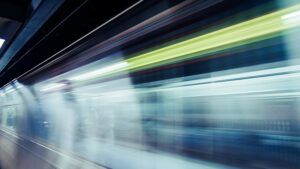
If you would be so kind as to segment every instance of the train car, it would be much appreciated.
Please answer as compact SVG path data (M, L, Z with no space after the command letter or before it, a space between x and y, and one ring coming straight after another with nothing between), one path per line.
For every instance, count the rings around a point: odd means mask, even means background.
M147 169L246 168L300 168L299 157L300 152L299 141L299 96L300 68L298 54L299 29L300 3L292 0L284 2L269 0L259 2L245 1L238 3L234 1L201 1L187 0L167 5L154 1L142 8L137 7L138 16L134 17L132 13L126 14L117 21L118 25L129 25L141 15L148 16L131 27L119 32L120 28L110 29L119 33L105 39L97 37L96 33L85 43L94 42L90 46L64 60L47 64L25 76L12 82L1 89L0 108L1 130L0 134L1 150L0 161L4 168L66 168ZM9 161L17 161L13 165Z

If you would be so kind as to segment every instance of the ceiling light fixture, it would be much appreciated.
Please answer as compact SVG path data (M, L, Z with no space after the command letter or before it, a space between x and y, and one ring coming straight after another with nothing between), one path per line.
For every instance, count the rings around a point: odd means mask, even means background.
M5 40L0 38L0 48L1 48L5 41Z

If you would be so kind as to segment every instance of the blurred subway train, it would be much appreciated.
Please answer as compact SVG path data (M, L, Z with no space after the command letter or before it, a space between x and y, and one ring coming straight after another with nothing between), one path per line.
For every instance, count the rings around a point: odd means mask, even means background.
M77 52L47 63L25 74L2 88L0 95L0 120L1 124L0 141L0 160L3 168L95 168L118 169L163 169L250 168L295 169L300 168L300 35L300 0L266 0L258 1L216 0L187 0L185 1L150 1L142 2L106 26L114 33L108 37L99 32L94 33L83 43L74 48Z

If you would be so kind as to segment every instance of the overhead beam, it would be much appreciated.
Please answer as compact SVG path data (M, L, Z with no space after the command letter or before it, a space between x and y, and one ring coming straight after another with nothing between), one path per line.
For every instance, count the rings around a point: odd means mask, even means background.
M35 12L33 14L28 20L20 32L15 39L3 54L1 58L0 59L0 72L3 70L10 61L18 52L30 39L51 16L59 7L63 4L64 0L43 0L37 8Z

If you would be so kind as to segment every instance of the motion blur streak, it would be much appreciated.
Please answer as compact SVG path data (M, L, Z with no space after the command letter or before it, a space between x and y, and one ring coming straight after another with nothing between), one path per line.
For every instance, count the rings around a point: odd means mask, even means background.
M127 66L128 65L127 62L120 62L122 63L118 63L108 66L107 66L101 69L86 73L78 76L72 77L71 76L70 80L85 80L101 76L102 75L110 74L114 72L115 71L125 70L125 69Z
M125 66L121 66L115 69L111 72L116 73L125 70L140 70L152 67L158 66L196 57L202 57L212 53L258 41L276 36L278 32L295 27L300 25L300 22L295 22L289 23L282 20L292 19L295 17L293 12L300 12L300 5L298 5L285 9L260 17L235 25L213 32L203 35L181 42L179 42L169 46L143 54L134 57L127 60L128 64L128 68L124 69ZM80 76L84 78L72 78L69 80L86 80L90 78L88 77L94 78L95 76L90 76L86 74L84 75Z
M187 0L166 7L165 1L154 1L148 6L143 6L117 22L118 27L113 25L110 31L116 33L106 39L95 33L90 46L68 59L52 65L47 65L30 76L15 80L0 90L0 149L7 152L8 156L0 155L0 162L8 168L16 168L5 161L19 160L28 168L37 163L32 156L24 155L24 148L45 162L39 169L54 168L149 169L232 169L236 168L255 169L300 169L300 61L299 57L300 49L300 6L298 0L271 0L251 1L247 0L201 1ZM133 22L138 19L138 23Z
M177 43L173 45L149 52L127 60L130 65L129 69L134 69L153 64L168 60L175 59L179 60L186 59L197 54L198 57L203 55L238 46L246 44L252 42L265 39L270 38L269 34L275 33L300 25L300 22L295 22L292 24L286 24L282 21L282 17L288 18L284 17L296 11L299 12L300 8L300 5L298 5L276 12L248 21L235 25L213 32L193 38L189 40ZM170 61L166 62L170 64Z

